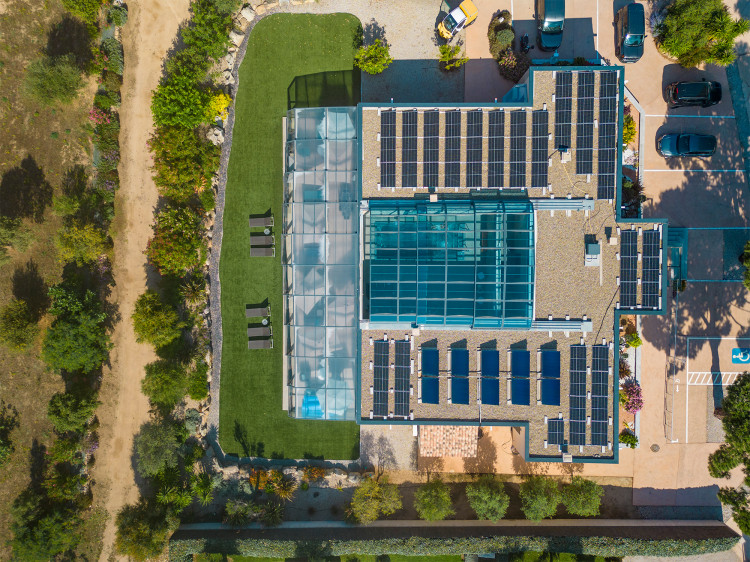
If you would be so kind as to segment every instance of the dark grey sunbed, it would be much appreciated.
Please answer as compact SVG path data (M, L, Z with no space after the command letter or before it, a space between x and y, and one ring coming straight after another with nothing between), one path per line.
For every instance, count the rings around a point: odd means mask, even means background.
M273 349L273 338L268 339L254 339L248 341L248 349Z
M247 329L247 337L268 337L272 335L271 327L267 326L262 326L260 327L251 327Z
M251 246L250 251L250 257L275 257L275 247L261 247Z
M270 316L270 307L252 307L246 306L246 318L257 317L266 317Z
M270 227L274 226L274 220L273 216L267 216L263 217L249 217L249 225L251 228L262 227Z
M251 246L272 246L274 243L274 236L254 235L250 235L250 242Z

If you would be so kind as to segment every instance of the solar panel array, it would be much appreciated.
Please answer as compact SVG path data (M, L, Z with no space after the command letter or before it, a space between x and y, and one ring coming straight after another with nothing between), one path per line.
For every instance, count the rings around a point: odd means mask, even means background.
M526 110L511 111L510 136L510 168L509 187L514 188L526 188L526 143L527 139Z
M549 135L549 115L547 110L537 110L532 113L532 158L531 187L547 187L548 183L549 157L548 147Z
M564 436L564 423L562 419L550 419L548 422L548 443L551 445L562 445Z
M642 304L644 308L651 308L655 309L659 308L660 270L660 260L661 232L657 230L650 230L643 233L642 287Z
M488 187L504 187L504 152L505 146L504 142L505 136L505 112L501 110L489 111L488 152Z
M395 187L396 173L396 112L391 110L381 112L381 150L380 161L381 180L380 182L383 187Z
M386 417L388 413L388 385L389 363L389 343L385 341L376 341L374 344L374 363L373 414L376 416L382 416Z
M609 377L609 347L605 345L592 346L592 379L591 402L591 444L600 446L608 444L608 399Z
M569 440L571 445L586 445L586 414L587 372L586 368L587 350L586 346L582 345L570 346L570 396L569 400L570 410L570 436Z
M439 147L439 134L440 112L437 110L425 111L423 117L424 123L423 176L423 180L424 186L431 187L437 187L439 180L439 162L440 158Z
M411 349L410 342L406 341L395 341L395 408L394 412L396 416L409 416L410 380L411 368L410 351Z
M467 113L467 149L466 186L471 188L476 187L482 187L482 152L483 114L482 110L472 110Z
M600 75L599 110L598 171L598 183L597 198L602 199L614 199L615 192L616 176L617 145L618 95L618 76L616 71L602 71Z
M417 187L417 119L418 115L416 110L402 112L402 187Z
M632 308L636 307L637 297L637 269L638 265L637 254L637 231L633 230L624 230L621 234L620 282L620 308Z
M459 110L446 111L445 144L445 187L460 187L460 182L461 142L461 120L462 112Z
M568 71L563 72L557 71L556 76L555 101L555 148L567 147L571 147L571 133L572 95L572 72Z
M594 73L590 71L578 72L577 124L576 129L577 136L576 143L576 174L591 174L593 170L593 132L594 110Z

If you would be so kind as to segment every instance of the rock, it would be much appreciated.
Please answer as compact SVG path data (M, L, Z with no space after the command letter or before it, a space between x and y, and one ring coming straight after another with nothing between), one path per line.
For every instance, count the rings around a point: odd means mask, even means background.
M356 485L360 483L362 479L360 475L356 473L350 473L348 477L348 481L353 484Z
M278 0L279 7L280 6L285 6L289 5L290 1L291 0Z
M268 10L268 7L264 4L261 3L254 7L254 9L257 15L261 15L265 14Z
M346 476L347 474L346 472L340 469L337 468L333 470L332 474L336 476Z
M240 12L240 16L244 19L249 23L253 21L255 18L255 11L249 6L245 6Z
M250 7L258 13L258 7L262 6L264 4L265 0L249 0L249 3Z
M244 39L244 34L235 30L234 30L230 33L229 37L230 41L235 45L239 47Z
M224 468L223 471L225 475L225 476L238 475L239 473L239 467L235 465L231 465Z
M221 145L224 140L224 132L222 128L217 126L212 126L209 130L206 136L209 141L215 145Z

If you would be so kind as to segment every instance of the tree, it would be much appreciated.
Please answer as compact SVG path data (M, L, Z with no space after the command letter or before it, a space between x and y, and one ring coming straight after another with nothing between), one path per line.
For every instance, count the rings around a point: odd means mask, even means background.
M11 436L12 431L19 426L17 410L0 399L0 467L7 462L10 456L15 449Z
M682 66L693 67L705 62L725 66L732 63L735 58L734 45L736 38L750 30L750 22L741 18L733 20L722 0L703 0L699 2L692 0L675 0L667 8L662 22L656 26L656 32L661 46L667 54L677 59Z
M178 466L180 442L177 428L167 420L156 420L142 424L140 432L134 437L134 447L136 458L136 470L142 477L153 477L166 468L172 468Z
M379 74L386 70L393 60L389 53L389 45L377 38L372 45L366 47L362 45L355 54L354 63L357 67L369 74L374 75Z
M81 521L77 514L53 508L46 510L42 504L42 497L32 492L26 491L15 501L12 510L14 520L11 526L13 538L10 544L13 550L13 558L17 560L45 560L56 559L58 555L72 551L80 541L80 527Z
M139 342L147 342L158 348L164 347L179 337L185 324L179 320L179 316L175 308L163 301L156 291L148 290L137 299L132 316L134 331Z
M80 71L76 65L73 55L65 55L56 57L43 57L32 62L26 70L25 84L27 92L38 101L47 105L54 105L58 103L71 103L83 85Z
M29 346L35 339L38 334L39 330L38 326L28 305L25 300L13 299L0 313L0 341L14 349L20 350Z
M94 396L81 396L71 393L56 393L51 399L48 405L48 416L58 433L73 432L82 432L93 415L99 403Z
M116 520L117 529L115 543L115 547L118 553L132 558L139 561L158 557L164 549L169 529L164 509L150 504L142 498L137 504L124 506L118 514Z
M572 482L564 487L562 491L562 502L570 514L585 517L593 517L599 515L600 504L603 493L603 488L595 482L578 476L573 476Z
M64 263L73 262L81 266L92 263L102 255L106 253L110 246L107 234L93 224L86 224L75 222L62 228L57 234L56 241L60 260Z
M522 506L522 510L527 519L534 521L538 521L555 515L559 504L561 500L561 495L556 481L542 476L532 476L520 486L520 495Z
M159 269L162 274L169 274L181 276L190 270L198 267L203 260L203 244L201 222L201 217L191 209L179 207L166 207L155 216L154 235L148 244L147 254L149 258Z
M446 484L438 479L436 479L421 486L415 493L415 508L419 517L424 520L431 521L441 521L454 514L449 490Z
M490 520L496 522L503 518L509 505L509 498L504 489L503 483L492 475L483 475L478 481L467 485L466 492L469 503L472 508L480 520Z
M184 367L177 363L166 360L161 360L145 365L146 374L142 382L142 390L152 403L169 411L182 400L186 392L186 375Z
M368 524L384 516L391 515L402 507L402 499L397 486L388 483L388 478L384 476L379 480L370 477L362 481L355 491L349 509L349 514L353 519L362 524Z
M68 319L62 319L58 318L46 332L42 349L42 358L49 367L55 370L78 371L90 372L100 367L107 359L111 344L102 320L97 316L81 314L78 318Z

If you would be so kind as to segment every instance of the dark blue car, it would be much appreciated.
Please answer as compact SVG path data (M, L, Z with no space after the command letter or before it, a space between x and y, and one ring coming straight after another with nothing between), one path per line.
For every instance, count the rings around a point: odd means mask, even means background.
M620 61L627 63L637 62L642 56L644 51L645 31L645 16L643 4L632 3L625 6L618 11L616 15L616 54Z
M713 135L697 134L692 133L684 134L674 133L662 136L657 143L657 148L660 154L665 157L709 157L714 153L717 143L716 139Z

